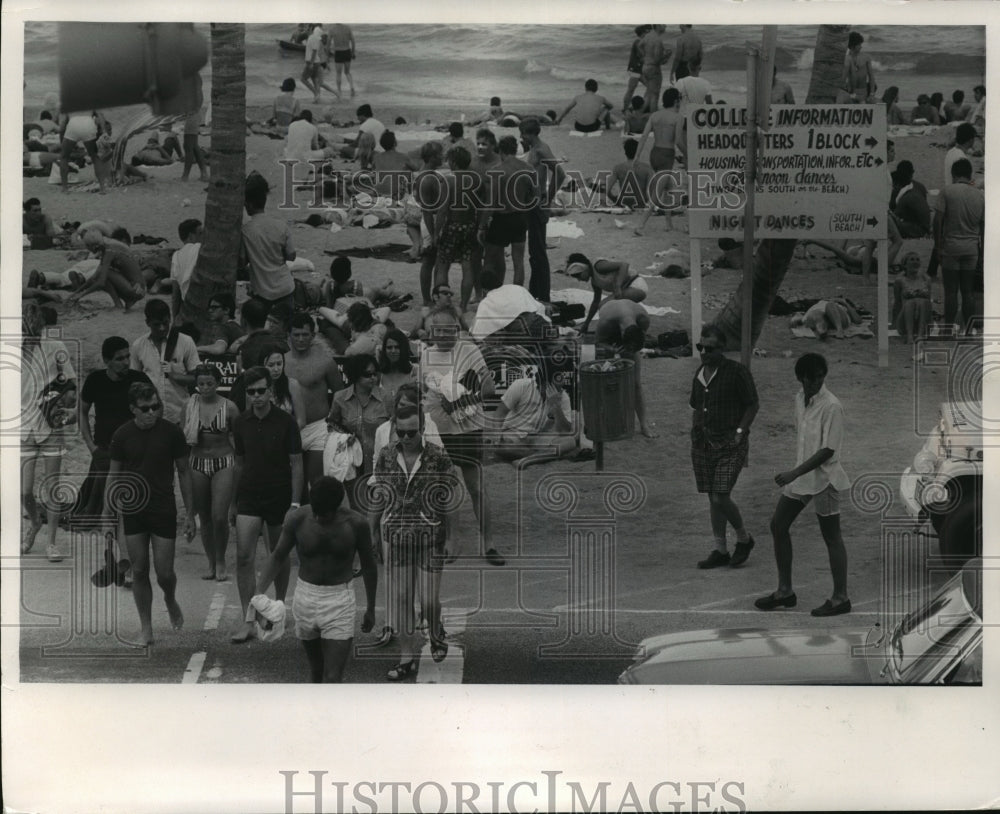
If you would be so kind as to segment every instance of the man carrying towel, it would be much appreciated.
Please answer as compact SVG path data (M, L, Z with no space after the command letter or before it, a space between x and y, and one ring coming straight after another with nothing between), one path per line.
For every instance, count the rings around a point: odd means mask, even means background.
M360 561L366 596L366 608L361 625L362 632L371 632L374 622L377 576L377 568L367 519L343 504L345 492L342 484L333 477L322 477L312 486L309 507L295 508L286 515L278 543L264 566L257 584L256 594L262 595L285 565L294 546L299 562L299 572L292 605L297 636L302 642L309 662L310 678L313 683L340 683L351 651L356 618L356 602L354 590L351 586L355 553Z

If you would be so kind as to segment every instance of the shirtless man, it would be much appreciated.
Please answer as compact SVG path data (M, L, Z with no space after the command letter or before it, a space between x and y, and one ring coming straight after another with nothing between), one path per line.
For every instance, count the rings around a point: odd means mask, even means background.
M610 129L610 112L613 108L613 104L597 92L599 86L596 80L588 79L585 83L585 92L575 97L556 119L555 124L559 125L564 117L572 110L576 109L575 131L586 133L599 131L603 122L606 129Z
M505 264L504 249L510 245L513 271L513 284L524 286L524 259L527 230L526 206L536 198L535 175L530 166L516 157L517 141L513 136L505 136L498 142L499 170L503 173L496 188L498 195L495 210L487 212L485 222L481 221L479 238L484 244L483 265L485 271L494 275L502 282L505 275Z
M349 85L352 99L355 95L355 90L351 73L351 63L356 57L355 42L351 28L345 24L333 24L330 30L330 38L333 51L337 93L341 93L342 73L346 75Z
M846 55L840 89L837 100L837 104L852 103L875 103L874 95L877 87L874 77L871 56L861 53L864 38L858 31L852 31L849 36L848 43L848 51Z
M691 31L692 25L678 25L681 33L676 42L674 54L670 72L670 79L671 83L690 74L690 64L701 62L703 52L701 40L697 35Z
M309 507L294 508L285 516L278 544L265 563L257 584L257 595L263 594L287 561L293 546L298 554L299 570L292 606L296 622L296 635L301 640L308 659L312 683L340 683L351 651L356 614L356 598L351 584L355 555L359 557L366 596L366 606L361 625L362 633L371 631L374 623L377 577L377 568L367 519L343 504L344 489L341 483L332 477L322 477L313 485Z
M409 223L407 229L419 230L422 250L419 276L423 307L428 308L433 304L431 295L432 277L436 263L437 248L435 238L435 214L437 209L445 200L444 176L440 169L443 162L443 147L440 141L432 141L424 144L420 150L420 157L423 162L420 172L415 176L413 194L416 205L420 208L421 216L419 223L414 219Z
M323 476L323 453L328 434L326 419L331 405L329 392L334 393L343 388L344 384L338 364L324 344L315 341L316 331L315 323L311 315L301 312L293 314L290 322L289 339L290 350L285 354L285 373L298 382L302 390L305 413L305 425L301 431L301 437L307 486Z
M584 282L590 282L593 292L593 298L588 314L580 332L586 333L593 318L597 312L604 294L608 294L610 299L628 299L636 303L642 302L647 296L648 288L644 280L636 274L630 274L629 263L602 259L591 262L584 254L574 253L567 258L566 273Z
M119 241L104 237L98 230L90 230L84 234L83 239L85 247L100 258L100 264L88 282L71 296L68 301L74 303L84 296L99 289L107 292L111 297L115 305L127 311L137 302L146 296L146 286L142 270L136 258L129 247Z
M480 281L484 265L485 235L485 224L490 216L497 210L499 198L499 184L502 176L501 159L497 152L497 140L495 135L489 128L481 128L476 133L476 153L470 162L470 170L478 175L480 179L479 193L482 203L477 234L477 240L471 255L471 268L475 293L478 300L482 299L483 293Z
M635 411L639 424L641 434L649 439L658 437L647 417L641 379L641 358L639 351L644 347L645 335L650 323L648 314L642 305L629 299L612 299L606 301L600 309L599 320L595 336L595 341L599 357L607 357L615 353L622 358L633 361L635 373Z
M653 25L652 30L645 34L639 44L639 48L642 58L642 80L646 87L645 99L647 112L654 112L657 108L663 80L662 66L671 56L663 41L665 25Z

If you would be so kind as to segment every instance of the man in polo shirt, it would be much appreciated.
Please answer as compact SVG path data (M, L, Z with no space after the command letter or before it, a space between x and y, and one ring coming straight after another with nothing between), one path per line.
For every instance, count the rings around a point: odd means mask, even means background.
M239 267L247 268L252 296L263 301L270 307L278 303L287 303L289 309L293 307L294 281L287 262L297 259L288 223L269 216L264 213L267 204L268 192L267 181L257 173L251 173L247 178L245 192L245 209L250 218L242 227L242 238Z
M757 393L750 371L739 363L724 356L725 334L713 324L703 327L700 341L696 346L701 355L701 364L693 380L689 405L693 409L692 444L692 462L698 491L708 494L715 548L706 559L698 562L698 567L704 569L726 566L738 567L746 561L755 543L744 527L741 513L731 497L738 475L746 463L748 451L748 432L759 408ZM726 537L727 523L735 528L737 541L733 555L728 554Z
M141 336L132 343L130 350L130 369L145 373L159 392L163 402L163 419L175 424L181 424L183 407L189 396L189 388L194 382L193 372L200 362L196 346L191 337L171 327L170 307L162 300L151 299L146 304L144 313L149 332Z
M847 554L841 534L839 508L839 493L850 488L851 482L838 461L844 438L844 418L841 402L823 386L828 370L825 358L820 354L806 353L797 360L794 371L802 389L796 394L797 460L795 468L774 476L775 483L783 488L771 522L779 584L776 591L755 601L755 606L761 610L796 606L797 599L792 587L792 546L790 527L799 514L811 501L814 505L821 532L826 545L833 579L833 596L811 611L811 615L821 617L850 613L851 603L847 595Z
M174 569L175 540L177 529L177 514L174 496L173 472L176 468L186 515L184 531L189 540L196 534L187 446L182 429L161 418L163 402L151 384L138 381L129 387L128 398L133 420L122 425L111 438L110 453L111 460L104 506L105 517L111 515L111 496L135 489L116 491L112 485L120 476L125 484L143 481L147 488L139 491L147 499L142 506L121 506L126 542L132 566L133 594L141 624L140 645L153 644L151 617L152 591L149 577L151 544L158 585L162 588L171 624L175 630L182 629L184 618L175 597L177 578Z
M235 520L237 543L237 584L245 620L256 582L254 564L257 540L263 525L267 530L267 542L271 553L276 549L282 524L289 509L299 509L303 484L301 439L295 419L271 403L271 378L266 368L258 366L246 370L245 379L248 409L233 422L232 430L235 452L234 503L230 510L231 519ZM290 564L285 560L277 570L274 577L276 599L283 601L287 592L290 573ZM232 637L232 643L244 643L255 635L251 622L243 621Z

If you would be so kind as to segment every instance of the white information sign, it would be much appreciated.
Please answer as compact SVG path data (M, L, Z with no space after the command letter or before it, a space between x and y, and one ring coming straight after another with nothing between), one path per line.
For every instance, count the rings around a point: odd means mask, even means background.
M755 188L754 234L756 238L821 239L885 239L890 190L889 167L886 162L886 114L885 105L772 105L768 132L759 132L760 147ZM688 116L689 235L697 238L742 237L746 154L746 108L717 105L692 108Z

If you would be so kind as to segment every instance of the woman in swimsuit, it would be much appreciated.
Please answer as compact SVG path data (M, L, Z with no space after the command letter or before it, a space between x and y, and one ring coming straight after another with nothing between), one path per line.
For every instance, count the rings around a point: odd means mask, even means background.
M586 333L593 318L597 312L604 294L610 294L609 299L628 299L639 304L647 297L648 287L644 280L636 274L630 274L628 263L603 259L591 262L584 254L574 253L567 257L566 273L592 285L593 299L580 333Z
M227 580L226 551L229 540L228 516L233 497L234 452L230 429L239 412L234 403L216 392L222 380L221 371L213 364L201 364L194 371L196 393L186 402L184 426L185 434L191 447L190 460L194 508L200 519L200 534L209 565L208 571L202 578L221 582Z

